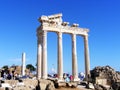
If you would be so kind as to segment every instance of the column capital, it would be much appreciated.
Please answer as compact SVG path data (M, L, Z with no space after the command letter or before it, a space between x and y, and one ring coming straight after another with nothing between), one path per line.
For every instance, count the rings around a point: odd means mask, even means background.
M76 39L76 34L71 34L72 38L72 41L75 41Z
M55 32L59 35L62 35L62 32Z
M73 36L74 35L77 35L73 33L74 34L70 34Z
M88 35L89 37L88 33L87 35L83 35L83 37L84 39L88 39Z
M58 37L59 39L62 38L62 32L57 32Z
M47 31L43 31L42 34L42 36L47 36Z

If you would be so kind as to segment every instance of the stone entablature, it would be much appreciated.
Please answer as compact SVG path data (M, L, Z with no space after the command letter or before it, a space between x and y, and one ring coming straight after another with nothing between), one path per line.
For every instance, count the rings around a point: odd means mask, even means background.
M61 19L62 15L63 14L54 14L56 15L46 16L41 16L43 17L39 18L40 23L41 21L41 25L38 30L41 29L45 31L45 30L51 32L58 32L71 34L86 35L88 34L89 30L90 29L77 27L80 25L78 24L73 23L70 27L69 24L69 22L62 22L62 17Z

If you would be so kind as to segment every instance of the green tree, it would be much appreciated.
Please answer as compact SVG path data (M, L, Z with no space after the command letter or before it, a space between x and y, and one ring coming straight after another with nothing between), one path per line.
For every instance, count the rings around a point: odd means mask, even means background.
M30 70L31 72L36 70L34 66L32 64L28 64L27 63L26 68Z
M8 68L9 69L8 65L6 65L1 68L3 68L5 73L9 73L9 72Z
M6 65L2 67L3 69L7 70L8 69L8 65Z

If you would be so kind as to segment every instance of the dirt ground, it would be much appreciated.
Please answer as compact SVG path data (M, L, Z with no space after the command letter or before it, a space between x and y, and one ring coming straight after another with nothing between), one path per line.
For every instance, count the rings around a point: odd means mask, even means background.
M57 89L54 90L93 90L91 89L87 89L83 87L73 88L62 88L64 87Z

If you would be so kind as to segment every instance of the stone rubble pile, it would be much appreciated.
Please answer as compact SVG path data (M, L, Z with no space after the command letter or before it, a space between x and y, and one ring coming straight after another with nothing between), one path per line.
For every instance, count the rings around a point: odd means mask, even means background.
M95 86L97 84L105 86L105 85L109 85L112 89L110 90L120 90L120 76L120 72L116 71L112 68L109 66L102 66L104 67L99 66L97 67L96 67L92 70L91 71L91 81ZM118 87L119 89L117 89Z
M120 80L120 72L116 72L114 69L109 66L102 66L104 67L97 66L99 67L95 67L92 71L91 69L91 78L93 79L97 78L102 79L107 79L108 82L115 82Z

